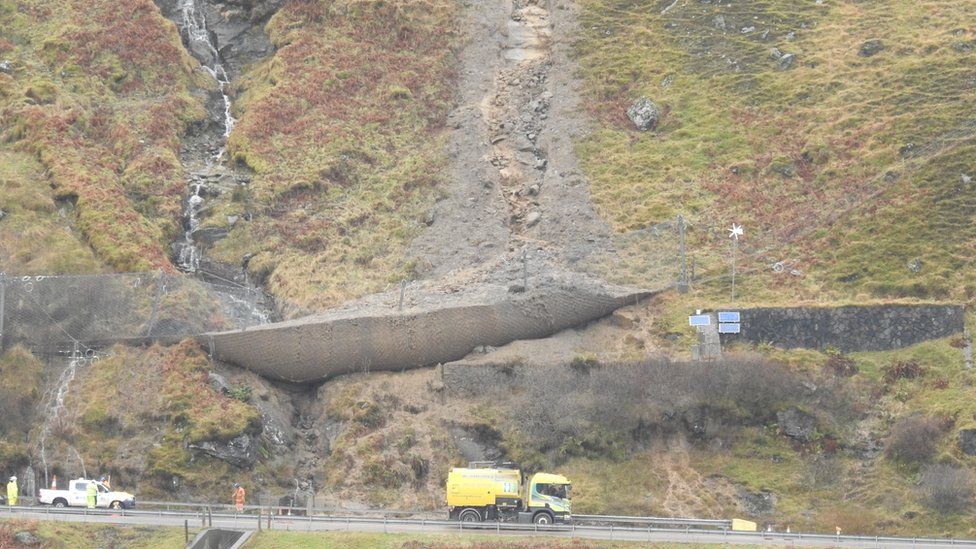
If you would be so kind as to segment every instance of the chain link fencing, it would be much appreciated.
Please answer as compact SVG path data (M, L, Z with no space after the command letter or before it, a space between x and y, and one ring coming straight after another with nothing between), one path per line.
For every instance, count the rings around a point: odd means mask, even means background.
M29 276L0 275L0 350L20 344L39 354L90 352L95 348L119 342L135 344L160 340L174 340L212 331L240 329L277 320L272 299L256 288L229 284L212 284L181 275L151 272L99 275Z

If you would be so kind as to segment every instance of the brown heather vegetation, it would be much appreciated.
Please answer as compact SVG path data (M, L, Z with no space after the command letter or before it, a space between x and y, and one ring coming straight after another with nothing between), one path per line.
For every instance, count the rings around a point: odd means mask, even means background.
M5 0L0 6L11 47L5 54L16 62L12 75L0 75L0 112L6 122L3 148L30 153L44 165L44 177L28 184L40 187L50 185L53 197L71 206L72 222L100 261L113 270L170 269L167 243L176 236L184 180L178 158L180 137L187 121L204 116L202 107L186 93L194 74L194 64L184 52L172 24L165 20L151 0L134 0L123 11L111 0Z
M443 178L444 160L438 135L452 102L453 54L457 39L455 2L444 0L379 2L322 0L289 3L274 16L267 28L278 52L248 72L237 87L241 118L228 144L232 156L257 172L239 207L255 211L254 223L234 227L229 237L217 245L213 254L230 263L238 264L245 253L257 253L248 265L253 274L267 281L272 292L305 305L325 306L384 287L388 282L411 276L411 265L404 259L404 247L417 232Z

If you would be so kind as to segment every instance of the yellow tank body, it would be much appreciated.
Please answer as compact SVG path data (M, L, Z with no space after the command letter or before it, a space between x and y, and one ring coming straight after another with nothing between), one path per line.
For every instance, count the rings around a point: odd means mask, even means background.
M476 469L460 468L452 468L447 481L447 506L452 507L477 507L495 505L499 498L519 499L520 495L521 472L516 469L500 469L480 468Z

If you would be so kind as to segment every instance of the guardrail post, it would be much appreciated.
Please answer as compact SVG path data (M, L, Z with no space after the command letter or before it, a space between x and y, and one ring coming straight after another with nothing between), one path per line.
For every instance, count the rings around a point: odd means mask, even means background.
M189 536L188 519L184 519L185 539L185 543L188 544L189 542Z
M262 509L258 509L257 524L257 528L259 532L262 530L262 515L263 511Z

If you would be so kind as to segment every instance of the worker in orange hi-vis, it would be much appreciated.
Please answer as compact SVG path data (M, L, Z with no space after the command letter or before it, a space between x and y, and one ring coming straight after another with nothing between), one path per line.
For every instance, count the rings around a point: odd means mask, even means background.
M239 513L243 512L245 503L246 491L238 482L234 484L233 500L237 511Z

